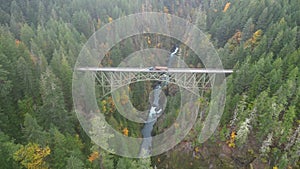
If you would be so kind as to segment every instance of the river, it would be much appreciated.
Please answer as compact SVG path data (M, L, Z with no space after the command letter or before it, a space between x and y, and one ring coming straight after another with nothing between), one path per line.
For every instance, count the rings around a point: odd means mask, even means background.
M147 121L143 127L142 131L143 141L139 153L141 157L151 155L152 143L151 132L152 134L154 124L156 123L157 119L163 112L162 105L159 105L159 101L161 92L162 92L162 88L168 85L168 77L169 77L167 73L164 74L165 79L164 80L166 81L161 82L154 86L153 95L153 102L149 104L151 104L151 108L150 108L148 116ZM173 61L173 59L175 55L179 50L179 49L176 45L171 51L170 58L169 56L168 65L166 66L170 67Z

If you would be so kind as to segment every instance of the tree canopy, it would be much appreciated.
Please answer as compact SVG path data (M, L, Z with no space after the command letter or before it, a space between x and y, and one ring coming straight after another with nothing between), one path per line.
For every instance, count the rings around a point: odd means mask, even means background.
M299 168L300 130L300 6L299 0L284 0L280 1L268 0L229 1L215 0L202 1L198 0L152 0L141 0L137 1L127 0L113 1L107 0L0 0L0 151L0 166L4 168L68 168L72 169L91 168L190 168ZM132 159L118 156L105 151L96 145L86 134L76 117L73 106L72 93L72 71L80 51L91 35L108 23L112 23L118 18L140 12L162 12L178 16L187 20L201 29L213 44L225 68L233 69L234 73L227 76L227 89L225 109L219 125L212 137L204 143L199 143L198 135L201 130L201 124L195 124L184 140L171 150L155 157L143 159ZM144 125L128 120L119 113L114 101L118 101L122 104L132 103L138 110L146 110L149 105L149 95L157 82L140 82L129 85L129 97L121 93L114 98L110 94L103 97L102 88L98 83L95 87L97 103L107 122L122 135L133 137L142 137L141 129ZM202 62L189 47L173 38L158 34L139 34L123 40L109 50L100 64L109 67L117 66L133 52L149 48L156 48L170 50L175 44L179 44L180 52L179 56L189 67L198 68L203 67ZM153 135L162 133L171 126L179 114L180 98L178 86L170 84L164 91L169 103L178 106L173 107L167 104L163 114L154 125ZM208 89L203 98L199 98L201 112L208 112L210 91ZM101 127L96 124L91 124L95 134ZM111 136L109 134L103 144L107 144ZM103 48L108 44L101 44ZM115 37L119 36L116 32Z

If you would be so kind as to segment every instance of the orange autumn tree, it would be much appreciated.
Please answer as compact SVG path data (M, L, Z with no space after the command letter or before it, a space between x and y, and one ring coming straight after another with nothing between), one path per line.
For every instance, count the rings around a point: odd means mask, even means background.
M128 128L124 128L122 131L125 136L128 136L129 132Z
M91 153L88 159L91 163L92 162L99 157L99 153L96 151L95 151Z
M18 47L20 45L21 41L17 39L15 41L16 46Z

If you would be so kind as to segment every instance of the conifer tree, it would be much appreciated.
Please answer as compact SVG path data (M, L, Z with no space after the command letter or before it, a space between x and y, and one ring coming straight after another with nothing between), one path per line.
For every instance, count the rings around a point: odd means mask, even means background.
M31 114L26 113L25 115L24 122L24 130L23 128L24 137L26 138L27 142L34 142L44 146L46 146L47 142L47 141L49 138L49 137L48 133L45 132L37 122L35 118L30 115Z
M70 113L65 110L65 107L63 95L60 85L59 86L60 83L56 76L55 76L50 68L46 68L48 69L41 75L40 85L41 89L40 90L43 104L39 110L37 118L40 124L46 129L50 129L51 124L55 125L60 131L65 132L73 132L73 125L71 121L70 122L71 117Z

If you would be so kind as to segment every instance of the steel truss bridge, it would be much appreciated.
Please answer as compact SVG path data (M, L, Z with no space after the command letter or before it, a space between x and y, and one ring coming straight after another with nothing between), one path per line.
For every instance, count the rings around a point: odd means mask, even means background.
M197 95L203 94L203 92L213 86L216 75L221 74L229 74L233 73L233 69L210 69L188 68L169 68L166 70L152 70L148 68L121 67L120 67L84 67L76 69L79 71L88 72L92 72L95 78L102 88L102 92L107 94L117 89L135 82L144 81L158 81L176 84L180 87L190 91ZM195 91L201 91L201 93L194 93L195 89L198 89Z

